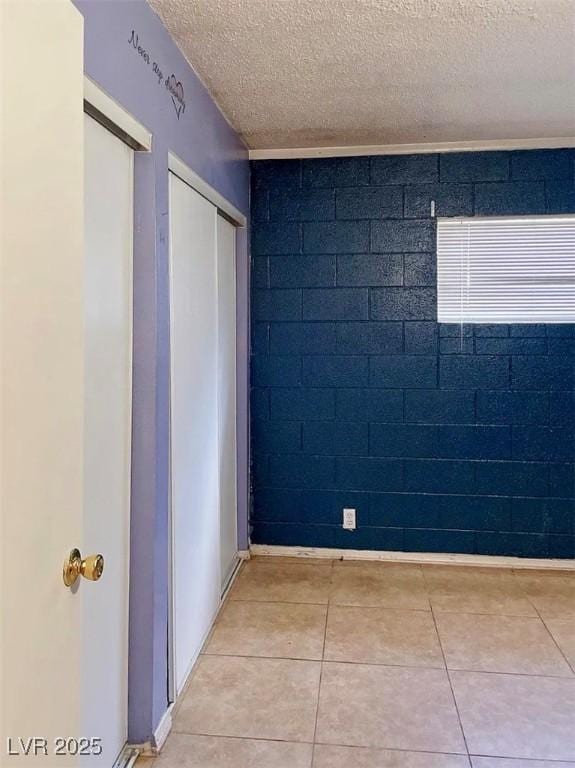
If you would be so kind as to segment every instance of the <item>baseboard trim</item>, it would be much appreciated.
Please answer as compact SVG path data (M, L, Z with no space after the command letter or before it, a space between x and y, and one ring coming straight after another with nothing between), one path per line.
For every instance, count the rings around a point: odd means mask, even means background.
M233 585L241 567L242 563L250 558L250 554L248 550L238 551L234 567L222 592L220 605L212 626L214 625Z
M164 744L167 739L172 728L172 718L173 704L171 704L162 717L154 732L154 751L158 754L161 750Z
M305 559L333 559L398 562L421 564L427 564L492 567L511 567L519 569L575 570L575 560L544 559L481 555L383 551L319 548L309 548L294 546L280 546L256 544L252 544L250 548L251 553L255 555L286 557L295 557Z
M478 140L470 141L375 145L338 146L261 149L249 149L249 160L319 158L361 156L456 152L501 151L538 149L569 148L575 146L575 137L567 137L524 139Z

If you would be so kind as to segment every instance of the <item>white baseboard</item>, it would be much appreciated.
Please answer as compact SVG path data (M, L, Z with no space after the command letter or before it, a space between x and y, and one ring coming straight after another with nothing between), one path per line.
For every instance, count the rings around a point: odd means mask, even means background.
M264 545L252 544L249 550L255 555L292 557L320 559L318 558L351 560L401 562L405 563L492 567L511 567L517 569L536 569L575 570L575 560L542 559L482 555L382 551L299 547Z
M236 561L228 580L222 592L221 597L220 605L210 629L210 632L218 618L219 614L222 609L228 595L237 577L240 569L243 563L244 562L250 559L250 554L249 550L245 550L241 551L238 551Z
M156 754L160 752L165 742L168 737L172 727L172 715L173 705L172 703L162 717L154 732L154 749Z

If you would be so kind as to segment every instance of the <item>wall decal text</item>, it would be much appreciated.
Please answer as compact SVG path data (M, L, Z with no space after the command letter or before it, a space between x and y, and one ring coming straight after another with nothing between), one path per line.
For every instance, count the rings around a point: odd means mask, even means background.
M164 86L171 99L178 121L185 110L186 105L185 100L183 84L173 73L168 76L165 76L158 62L152 60L149 52L141 45L138 32L132 30L129 38L128 43L139 56L146 66L151 67L151 72L155 77L159 86Z

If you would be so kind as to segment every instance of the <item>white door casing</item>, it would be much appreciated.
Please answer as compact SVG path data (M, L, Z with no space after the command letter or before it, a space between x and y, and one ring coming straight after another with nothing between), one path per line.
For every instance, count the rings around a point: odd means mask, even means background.
M133 150L89 116L85 115L85 366L84 545L88 550L82 554L103 553L105 560L104 574L98 583L80 583L83 593L82 734L100 736L103 746L102 758L90 757L84 763L111 766L127 739L130 470L131 462L132 314Z
M170 172L169 186L170 224L171 418L171 478L173 589L173 614L175 693L179 693L196 658L219 607L220 591L219 469L218 462L218 359L216 238L217 208Z
M81 725L81 646L78 635L81 624L81 597L62 585L62 563L69 549L82 543L84 350L83 317L83 18L69 0L0 2L2 87L1 208L2 237L0 257L1 357L0 491L2 526L0 537L1 556L0 609L2 635L0 649L2 710L0 714L0 765L20 766L32 763L59 767L77 764L77 756L54 755L54 738L79 736ZM46 740L47 757L8 756L6 737L28 739L35 736Z
M221 585L224 590L233 572L237 559L237 451L236 428L236 257L235 250L236 228L219 214L217 222L218 302L218 397L220 504L220 539Z

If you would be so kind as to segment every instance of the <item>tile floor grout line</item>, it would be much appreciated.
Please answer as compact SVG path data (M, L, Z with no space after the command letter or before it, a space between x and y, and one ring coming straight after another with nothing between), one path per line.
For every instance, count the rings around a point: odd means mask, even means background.
M327 742L317 742L318 746L365 750L372 750L376 752L392 752L423 755L465 757L469 759L478 757L493 760L509 760L537 764L541 762L541 758L521 758L502 755L475 753L469 755L459 752L451 752L410 749L395 747L375 747ZM240 741L272 743L277 744L290 744L315 746L310 742L275 739L271 738L219 735L200 733L194 733L186 731L175 731L177 735L188 737L195 737L216 739L226 739ZM559 760L552 758L545 758L543 762L550 765L556 764L561 765L575 765L575 761L565 760ZM154 761L160 760L160 755L153 757L140 756L140 760L153 761L150 763L146 762L147 768L152 768Z
M537 763L541 762L541 758L513 757L506 755L477 753L467 754L460 752L452 752L424 750L413 748L389 747L376 747L354 744L317 741L316 745L345 748L373 750L377 752L393 752L423 755L435 755L454 756L471 758L478 757L492 759L530 762ZM260 737L202 733L182 730L173 730L175 734L191 737L195 737L244 741L267 742L282 744L298 744L314 746L312 742L289 739L284 739ZM575 766L575 761L550 758L546 758L542 761L551 764L555 763ZM143 759L158 760L158 756Z
M517 574L514 575L517 577L519 587L525 597L532 606L543 625L557 649L571 671L575 676L575 664L572 664L571 662L564 652L547 625L546 621L540 610L538 609L536 604L525 589L521 584ZM568 619L571 617L563 617L559 616L554 618L561 620L566 618ZM553 620L553 617L548 617L548 620Z
M535 604L534 607L538 614L539 618L546 630L552 641L564 660L571 671L573 676L575 676L575 663L572 664L570 660L566 655L551 631L542 615L539 612ZM564 620L560 616L558 620ZM575 621L573 618L572 621ZM550 619L551 621L554 619Z
M284 556L263 556L251 557L246 563L255 566L290 567L309 566L324 567L328 568L333 567L334 558L290 558L290 556L286 556L289 559L283 559Z
M543 625L545 631L550 636L553 643L566 663L570 674L551 674L543 672L518 672L499 670L469 669L461 667L446 667L452 671L458 672L512 675L523 677L542 677L556 679L572 679L575 675L575 669L563 652L541 615L533 616L510 616L506 614L462 614L448 614L451 616L455 615L460 616L481 616L488 615L494 618L515 619L526 619L537 622ZM448 615L440 611L443 616ZM439 635L439 626L437 629Z
M531 762L535 764L543 762L546 766L547 763L552 764L575 766L575 761L550 758L543 758L515 757L510 757L507 755L498 755L478 753L474 753L469 757L476 758L484 758L492 760L504 760L516 762L518 761L525 762Z
M195 736L219 739L232 739L244 741L257 741L278 743L301 744L313 746L313 741L300 740L292 738L288 739L284 739L260 736L242 736L219 733L208 733L197 731L189 731L180 729L176 730L172 729L172 733L182 734L188 736Z
M536 604L526 588L521 583L521 576L514 572L514 577L517 582L519 590L535 611L538 617L544 620L542 615ZM565 576L551 571L552 575L550 578L565 578ZM550 618L572 618L570 617L564 617L559 616ZM548 577L545 576L540 576L543 581ZM575 578L572 578L573 584L575 587ZM529 578L533 578L532 574Z
M362 749L370 749L381 752L390 751L392 752L440 755L467 756L465 752L449 752L438 750L434 751L414 748L375 746L353 744L342 742L330 742L321 740L314 743L321 746L327 746ZM313 745L313 742L301 740L266 737L243 736L186 731L187 730L175 730L174 733L186 736L197 736L206 738L227 739L269 742Z
M399 605L368 605L339 603L332 601L331 595L337 570L333 562L328 566L321 564L318 568L330 569L327 602L315 603L280 600L229 600L229 604L260 605L299 605L325 609L325 618L321 658L318 659L252 655L243 656L236 653L212 653L202 650L202 656L237 659L260 659L293 661L320 664L318 689L313 738L313 742L290 739L268 739L264 737L232 736L188 732L184 730L174 730L174 732L190 736L198 736L219 739L237 739L249 741L264 741L311 745L311 759L313 764L316 743L339 747L362 747L356 744L340 744L318 741L317 736L323 669L325 664L338 664L398 668L413 670L431 669L436 670L445 669L453 700L466 752L431 752L427 750L401 749L378 746L378 750L391 749L398 752L417 752L424 754L466 755L468 766L473 763L454 690L451 672L460 672L469 674L496 675L517 678L521 677L554 680L573 680L573 675L556 675L471 669L450 669L447 665L447 661L438 624L442 616L472 615L497 617L501 619L534 619L542 622L546 632L551 638L567 665L567 670L573 670L572 666L554 637L540 611L522 586L518 584L518 591L533 609L535 615L518 615L506 613L481 613L466 611L449 611L435 609L432 602L429 579L422 575L425 597L429 606L426 610L409 608ZM372 609L392 613L431 614L443 660L444 667L416 666L365 661L326 659L327 635L330 609ZM575 762L554 759L549 761L550 765L554 763L567 764L575 766ZM537 763L536 758L525 759ZM497 758L496 754L485 757ZM418 570L427 570L419 565ZM472 757L482 757L475 753ZM189 683L194 675L193 670Z
M265 599L243 598L234 598L229 601L232 602L266 604L307 605L324 606L331 605L335 607L358 608L376 608L401 612L430 613L433 609L437 614L462 615L495 616L504 616L510 618L529 618L534 619L541 618L539 614L533 615L534 614L461 610L433 608L429 595L426 595L432 608L409 608L396 604L389 603L385 604L345 603L335 602L331 600L327 602L309 602ZM569 618L571 617L557 617L552 618Z
M447 661L434 612L432 606L431 612L439 645L445 666L445 670L453 701L461 733L465 746L468 761L470 768L471 768L471 760L469 747L463 725L452 682L447 665Z
M229 602L239 603L264 604L271 604L291 606L294 605L308 606L325 607L327 606L327 601L326 603L297 602L293 601L279 600L267 600L245 599L235 599Z
M250 598L250 599L235 598L229 602L240 603L248 603L271 604L298 605L320 606L324 607L328 605L328 602L305 602L297 601L275 600L268 599L268 600Z
M434 755L456 756L461 757L469 757L465 752L456 752L434 751L418 749L417 748L389 747L362 745L319 741L316 743L321 746L325 746L342 747L347 748L373 750L377 752L396 752L412 754L413 753L425 755L429 754Z
M328 600L325 620L320 667L320 672L318 690L318 694L315 717L312 749L311 762L311 768L312 768L315 760L315 750L319 713L320 700L323 671L327 633L327 629L329 617L329 610L330 606L329 599L333 578L333 565L332 567L332 572L330 575L328 591Z
M246 598L233 598L228 602L237 603L274 604L311 606L319 606L323 607L330 605L334 607L353 608L371 608L402 612L424 613L428 614L433 610L436 614L459 615L491 616L496 617L540 619L545 620L537 612L533 605L536 615L533 614L460 610L451 610L434 608L430 600L431 608L427 609L419 608L409 608L396 604L374 604L342 603L330 601L326 602L308 602L281 600ZM558 616L553 618L571 618ZM428 599L431 597L427 595Z
M527 673L498 670L489 670L462 668L454 668L443 666L436 666L401 664L372 661L360 661L345 659L335 659L286 656L260 656L252 654L224 653L214 653L202 652L200 656L207 656L219 658L258 659L266 661L297 661L326 664L344 664L358 666L386 667L395 669L418 670L433 670L459 672L470 674L503 675L507 676L533 678L543 678L553 680L572 680L575 675L554 675L538 673Z

